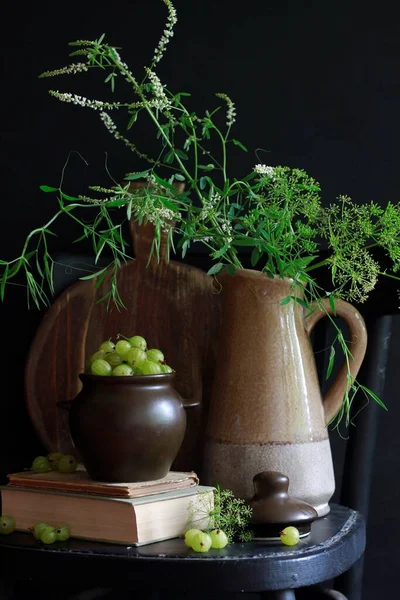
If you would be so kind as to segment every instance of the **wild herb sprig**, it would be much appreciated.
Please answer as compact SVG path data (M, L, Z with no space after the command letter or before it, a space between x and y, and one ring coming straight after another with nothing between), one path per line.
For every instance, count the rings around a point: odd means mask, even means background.
M359 205L343 194L327 207L322 202L320 184L303 170L286 166L257 164L243 177L230 173L229 157L232 150L247 152L246 147L231 134L237 117L235 104L226 93L217 92L214 106L197 113L191 108L190 93L170 90L155 71L173 35L178 18L171 0L162 0L168 11L167 23L148 66L138 74L122 59L121 48L107 44L103 33L97 40L79 40L71 42L73 63L42 74L42 78L69 76L84 77L86 72L96 70L103 78L115 100L91 98L54 89L49 90L50 95L62 102L97 112L102 126L133 155L133 169L119 185L112 180L110 187L91 186L87 194L76 197L66 194L61 183L58 187L42 186L42 192L56 194L57 211L47 224L34 230L28 235L20 256L10 261L0 260L0 299L4 299L6 285L25 275L28 295L38 307L48 303L52 288L53 266L48 240L56 221L62 217L73 219L83 231L79 239L91 239L96 262L105 255L110 257L108 268L100 269L84 278L96 278L97 287L109 276L109 289L101 299L123 307L117 284L118 267L130 258L122 232L124 224L131 219L154 225L154 238L151 253L160 258L161 236L166 235L167 254L179 251L183 258L196 242L206 247L213 262L208 274L215 275L224 269L232 274L243 267L249 256L252 267L271 277L284 277L293 279L293 293L283 302L298 301L309 312L313 301L324 311L322 299L328 297L333 310L336 297L361 302L366 300L382 275L399 280L400 258L400 204L389 203L382 207L372 202ZM143 119L159 144L153 156L144 152L135 133L135 124ZM358 389L378 401L374 394L352 379L349 366L349 384L344 397L342 415L349 424L351 404ZM316 270L322 267L329 269L332 276L329 290L318 286ZM336 343L342 348L348 367L352 359L349 348L334 320L330 317L337 333ZM126 85L133 99L129 102L117 101L117 92ZM380 248L391 266L384 269L375 257L374 248ZM328 371L332 371L335 352L331 350ZM133 185L139 180L142 184L138 190ZM176 184L185 184L183 192Z
M206 492L200 492L198 496L199 501L195 507L193 503L189 503L189 508L187 525L187 529L193 528L197 528L200 522L205 530L218 529L222 529L227 536L230 542L250 542L253 536L250 526L250 521L252 513L251 507L242 498L236 498L231 490L227 489L222 489L217 485L214 492L213 505L210 501L210 495Z

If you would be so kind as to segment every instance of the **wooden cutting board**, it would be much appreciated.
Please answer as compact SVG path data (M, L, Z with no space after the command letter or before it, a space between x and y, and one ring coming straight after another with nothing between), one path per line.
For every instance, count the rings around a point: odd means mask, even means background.
M130 225L136 257L120 268L118 275L118 288L126 309L107 308L107 302L97 302L108 289L108 277L96 291L95 279L76 282L63 291L46 312L33 340L28 355L25 373L26 405L33 424L43 444L50 451L59 451L76 455L69 432L67 411L56 406L59 401L73 400L82 386L78 376L83 371L86 358L95 351L101 342L120 333L126 336L140 335L146 338L150 347L163 349L167 361L176 371L176 387L186 404L200 404L187 409L188 424L184 441L173 466L174 471L200 471L203 441L210 391L215 366L220 309L220 297L213 286L213 278L197 268L179 262L162 260L159 264L154 258L147 266L152 237L151 226Z

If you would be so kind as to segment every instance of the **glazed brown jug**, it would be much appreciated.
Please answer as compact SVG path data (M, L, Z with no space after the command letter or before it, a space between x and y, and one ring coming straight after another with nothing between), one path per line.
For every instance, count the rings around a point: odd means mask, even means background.
M69 426L72 440L82 462L90 477L95 480L109 482L134 482L160 479L167 475L182 443L186 427L186 414L182 399L173 386L174 373L143 376L97 376L86 374L79 375L83 385L81 390L72 402L60 402L61 406L69 410Z
M202 483L231 489L238 497L248 499L253 495L253 475L263 471L276 471L284 473L290 480L290 495L311 504L321 516L329 512L329 501L335 489L334 474L327 425L340 409L348 379L345 364L323 400L321 395L313 352L309 337L314 326L326 313L318 308L309 316L305 317L306 310L297 302L281 303L288 295L295 295L291 279L269 278L258 270L237 270L234 276L224 274L217 277L222 287L222 316L219 339L218 358L211 397L202 470ZM351 376L357 375L366 351L367 335L363 317L350 303L336 300L336 314L344 319L350 330L350 350L354 359L350 361ZM332 312L328 301L324 306L327 313Z

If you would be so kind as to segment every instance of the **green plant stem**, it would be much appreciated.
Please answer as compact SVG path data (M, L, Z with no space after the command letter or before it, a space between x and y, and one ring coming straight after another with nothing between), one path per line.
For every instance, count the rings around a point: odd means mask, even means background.
M384 272L380 272L379 270L378 274L384 276L391 278L395 280L400 281L400 277Z
M12 274L9 274L7 277L8 279L15 276L19 271L22 265L25 261L24 257L26 254L30 240L37 234L42 234L44 230L49 228L54 221L61 215L63 211L61 210L56 213L43 227L34 229L26 238L20 257L19 257L8 262L9 266L10 265L16 262L19 262L19 264Z
M171 142L168 137L160 126L157 119L152 110L148 106L144 97L140 91L139 92L140 96L145 104L145 107L149 115L164 138L167 144L170 149L174 154L176 159L179 164L181 169L186 176L202 203L203 203L203 196L194 178L190 174L181 160L180 157L175 154L174 148ZM235 254L229 249L230 256L233 263L236 266L240 268L241 264L238 260ZM221 235L224 234L217 220L214 218L212 221L216 228L217 227ZM135 83L136 84L134 78L132 78Z
M325 259L321 261L304 269L305 272L309 272L322 267L328 265L330 259Z
M226 182L227 178L226 170L227 162L226 145L226 141L224 137L218 128L213 124L215 130L219 136L221 140L222 146L223 158L222 167L224 183Z

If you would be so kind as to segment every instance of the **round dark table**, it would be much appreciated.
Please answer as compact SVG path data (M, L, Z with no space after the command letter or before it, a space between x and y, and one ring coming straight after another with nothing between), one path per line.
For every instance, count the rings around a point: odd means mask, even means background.
M294 589L330 580L348 570L363 554L365 547L365 523L360 513L338 505L332 504L330 514L313 522L310 536L294 547L263 541L230 544L224 550L211 550L207 553L199 554L186 547L180 538L138 547L131 547L71 539L66 542L45 546L34 539L33 535L19 532L6 536L0 536L0 573L4 579L17 580L32 578L52 582L64 582L81 584L85 589L89 586L138 590L150 592L190 592L195 587L197 592L209 592L212 585L212 592L268 592L267 597L283 600L295 599Z

